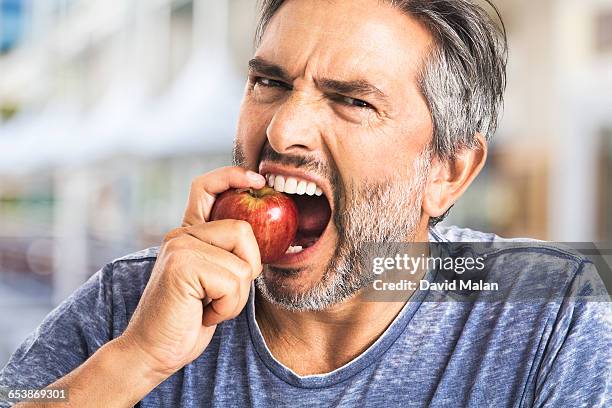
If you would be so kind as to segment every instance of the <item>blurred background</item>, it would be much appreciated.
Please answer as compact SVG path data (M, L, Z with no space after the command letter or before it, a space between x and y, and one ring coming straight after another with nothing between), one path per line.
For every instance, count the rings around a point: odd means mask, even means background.
M252 0L0 0L0 366L54 306L109 260L158 243L165 232L179 224L192 177L231 162L231 147L248 60L251 56L257 4ZM497 0L508 31L510 49L505 113L491 149L487 167L445 221L510 237L530 237L560 241L612 241L612 0Z

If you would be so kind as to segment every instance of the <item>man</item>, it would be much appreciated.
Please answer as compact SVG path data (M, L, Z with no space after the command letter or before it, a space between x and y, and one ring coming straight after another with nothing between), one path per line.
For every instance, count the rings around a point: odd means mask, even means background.
M170 232L159 249L150 249L109 263L52 313L14 355L0 375L0 386L10 389L53 387L68 390L69 407L99 407L260 406L605 406L610 372L610 309L606 302L581 302L563 296L568 291L599 291L591 264L578 256L549 247L544 257L547 264L525 265L516 252L504 251L489 274L510 279L520 293L544 271L552 271L559 286L549 289L557 301L501 302L435 302L430 297L442 292L414 289L400 301L372 302L363 298L374 277L360 262L366 243L499 240L495 236L462 229L434 227L484 167L488 141L495 129L505 83L505 39L484 10L467 0L431 1L423 0L264 0L256 51L252 60L240 115L235 148L236 167L219 168L194 180L182 227ZM329 204L332 213L321 232L301 232L291 251L278 262L263 266L250 224L235 220L209 221L216 195L230 188L261 188L266 183L293 196L306 190L300 209L307 221L321 222L313 208ZM422 279L433 283L432 271L419 270ZM40 402L20 406L43 406Z

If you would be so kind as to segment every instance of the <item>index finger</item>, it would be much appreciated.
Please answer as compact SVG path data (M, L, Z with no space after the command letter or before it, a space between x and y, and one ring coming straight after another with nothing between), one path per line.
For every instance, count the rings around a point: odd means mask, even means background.
M235 166L226 166L211 171L201 176L196 177L192 183L188 201L185 212L182 225L185 227L205 223L208 219L217 194L219 194L231 188L262 188L266 182L263 176L250 170Z

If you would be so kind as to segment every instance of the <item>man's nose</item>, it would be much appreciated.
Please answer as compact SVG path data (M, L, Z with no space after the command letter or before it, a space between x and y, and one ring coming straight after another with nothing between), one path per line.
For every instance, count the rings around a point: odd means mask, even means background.
M282 154L295 153L303 153L312 151L318 148L321 141L321 121L324 119L321 111L321 102L309 96L298 93L294 93L280 106L274 115L267 129L267 138L272 148L277 152Z

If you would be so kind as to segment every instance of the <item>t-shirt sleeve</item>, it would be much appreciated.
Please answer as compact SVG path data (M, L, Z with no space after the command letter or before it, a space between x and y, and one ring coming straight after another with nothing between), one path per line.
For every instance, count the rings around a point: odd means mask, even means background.
M533 407L601 407L610 406L610 382L612 378L612 305L605 287L592 263L584 262L578 271L567 296L563 300L537 376L535 397Z
M0 373L0 388L9 389L27 389L42 388L71 372L112 337L112 264L109 264L94 275L48 315L39 326L20 346ZM8 407L10 404L0 398L0 407Z

